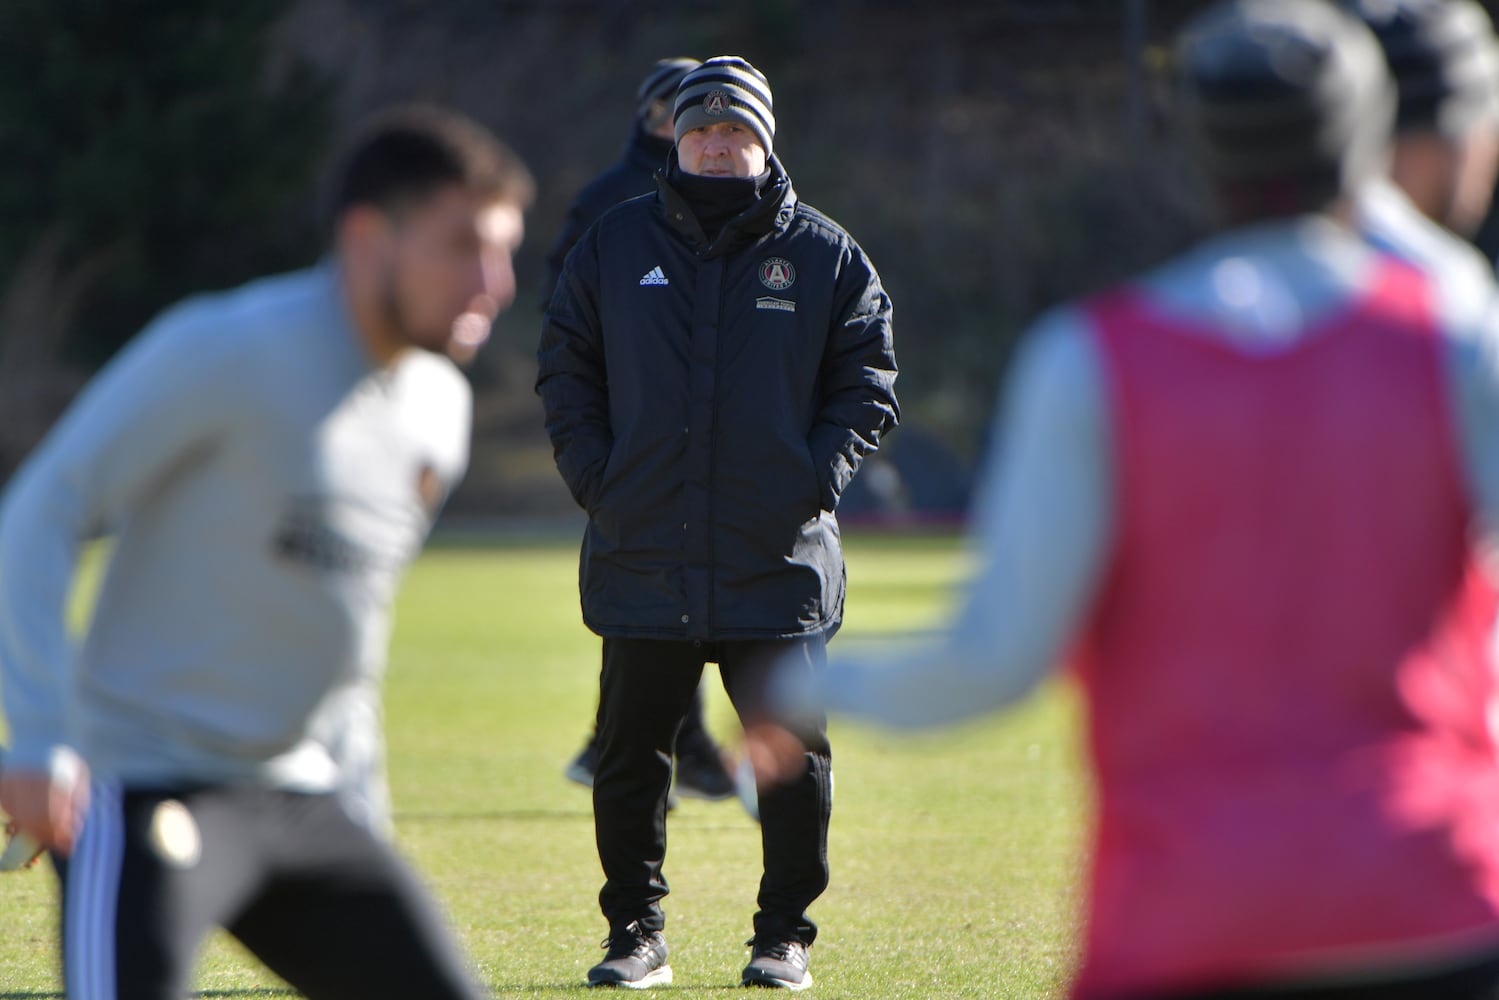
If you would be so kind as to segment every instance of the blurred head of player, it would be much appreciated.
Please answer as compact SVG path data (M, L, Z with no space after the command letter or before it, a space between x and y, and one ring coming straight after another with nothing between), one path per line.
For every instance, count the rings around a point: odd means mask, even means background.
M636 92L637 118L640 129L646 133L669 142L674 139L674 100L679 83L687 73L701 65L698 60L686 56L657 60L652 70L641 82Z
M487 130L466 117L430 105L407 105L381 112L357 130L343 159L332 201L334 241L355 324L377 362L385 363L409 347L468 360L487 337L493 318L515 298L513 257L524 235L523 213L534 198L534 180L521 160Z
M1499 163L1499 51L1489 14L1474 0L1348 0L1348 7L1372 29L1381 44L1399 93L1391 177L1428 217L1462 235L1472 236L1489 210Z
M1181 33L1176 55L1180 122L1230 224L1337 209L1346 194L1387 169L1395 102L1394 90L1378 41L1356 17L1323 0L1223 0L1195 17Z
M752 178L764 173L773 147L775 128L772 93L766 77L746 60L736 56L716 56L684 75L675 98L674 125L678 163L684 172L698 176Z

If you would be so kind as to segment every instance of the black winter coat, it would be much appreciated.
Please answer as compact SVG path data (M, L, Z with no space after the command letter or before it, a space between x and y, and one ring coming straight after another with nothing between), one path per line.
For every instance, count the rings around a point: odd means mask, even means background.
M873 267L855 241L833 221L798 200L781 165L772 158L760 201L730 222L711 245L679 194L658 174L658 193L626 202L605 214L572 251L546 316L539 354L539 389L559 471L589 518L581 554L580 581L584 621L600 636L706 640L782 638L828 631L840 623L846 582L835 506L862 461L898 419L890 302Z
M672 141L644 132L637 123L631 138L619 160L584 186L575 197L556 240L546 256L546 275L540 302L541 308L545 309L555 289L567 254L593 222L609 209L623 201L655 191L655 173L663 167L673 147Z

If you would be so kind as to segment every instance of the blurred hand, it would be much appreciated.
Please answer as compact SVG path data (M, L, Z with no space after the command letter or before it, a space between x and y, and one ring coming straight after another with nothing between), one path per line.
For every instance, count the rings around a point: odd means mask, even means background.
M775 722L762 720L748 724L744 732L744 751L754 769L757 787L763 792L794 780L803 774L807 768L805 744L791 730Z
M71 853L88 807L88 790L87 769L79 762L81 771L73 781L56 780L46 772L21 770L9 768L0 773L0 810L8 814L21 833L30 837L46 848L64 856Z

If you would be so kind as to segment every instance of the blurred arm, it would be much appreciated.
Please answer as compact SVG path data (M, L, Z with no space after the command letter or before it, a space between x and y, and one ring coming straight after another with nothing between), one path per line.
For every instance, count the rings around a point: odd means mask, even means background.
M970 544L976 548L977 573L965 588L960 610L937 640L876 661L835 658L817 680L811 699L831 711L865 717L896 726L932 726L983 714L1020 699L1035 687L1059 659L1081 623L1103 567L1110 534L1112 485L1101 369L1089 337L1074 315L1060 314L1046 319L1025 340L1008 385L980 491L971 515Z
M189 306L164 317L141 335L91 383L12 480L0 511L0 695L14 743L7 759L7 772L49 772L58 777L77 767L67 746L65 715L74 655L65 615L82 543L110 532L125 519L134 504L147 501L152 490L210 442L229 387L205 382L215 330L194 329Z
M1480 527L1491 542L1499 537L1499 295L1495 295L1470 327L1451 340L1449 359L1462 460Z

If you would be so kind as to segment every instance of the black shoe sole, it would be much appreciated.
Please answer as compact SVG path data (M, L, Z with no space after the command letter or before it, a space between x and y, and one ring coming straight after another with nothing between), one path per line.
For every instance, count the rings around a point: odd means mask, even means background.
M773 979L754 979L748 978L741 980L741 988L771 988L784 989L794 992L804 990L812 986L812 981L810 973L804 982L796 983Z
M794 982L777 978L767 973L759 972L752 972L747 969L742 974L741 987L777 988L795 992L806 989L813 985L813 976L808 970L801 981Z

